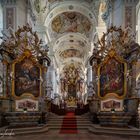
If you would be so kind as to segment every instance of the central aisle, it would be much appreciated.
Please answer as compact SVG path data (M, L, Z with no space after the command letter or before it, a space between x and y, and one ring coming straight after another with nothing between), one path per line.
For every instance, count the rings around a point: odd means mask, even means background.
M78 133L77 126L77 122L76 117L74 112L66 112L68 113L64 116L62 124L60 131L60 134L77 134Z

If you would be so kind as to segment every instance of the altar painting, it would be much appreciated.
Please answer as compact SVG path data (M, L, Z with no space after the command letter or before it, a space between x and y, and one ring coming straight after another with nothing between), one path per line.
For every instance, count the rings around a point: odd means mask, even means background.
M28 111L38 111L38 101L37 101L30 99L22 99L20 100L16 100L16 111L24 111L26 109Z
M119 62L114 58L110 58L102 67L101 65L100 72L100 96L103 97L107 94L110 93L115 93L119 96L122 96L124 93L124 64Z
M67 105L72 107L73 105L73 107L76 106L76 86L71 84L71 85L68 86L68 94Z
M115 111L122 111L123 109L123 101L122 100L114 99L109 99L101 101L101 111L111 111L113 109Z
M16 96L20 96L25 93L31 93L34 97L38 97L39 95L40 87L40 83L39 79L40 75L40 71L39 67L38 67L33 63L31 59L27 58L24 59L20 62L15 64L15 94Z

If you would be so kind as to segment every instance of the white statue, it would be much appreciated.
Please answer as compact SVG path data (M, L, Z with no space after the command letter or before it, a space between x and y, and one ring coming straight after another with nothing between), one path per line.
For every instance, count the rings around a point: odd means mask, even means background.
M88 88L88 96L92 96L96 94L94 88L92 81L91 83L90 81Z
M64 98L68 97L67 96L67 92L65 90L64 94Z
M59 106L60 106L60 100L57 96L57 98L55 98L55 104Z
M77 93L77 98L81 98L80 97L81 94L79 90Z

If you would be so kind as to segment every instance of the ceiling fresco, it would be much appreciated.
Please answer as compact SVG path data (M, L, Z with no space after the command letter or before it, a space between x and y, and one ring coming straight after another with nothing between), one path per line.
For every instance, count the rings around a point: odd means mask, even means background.
M88 18L81 14L76 12L63 12L63 13L55 17L52 22L51 25L53 32L57 34L61 34L71 32L85 34L87 37L90 32L92 28L92 26Z
M82 54L79 50L73 49L70 49L66 50L61 53L60 52L60 57L65 58L65 59L69 57L77 57L82 58L83 55Z

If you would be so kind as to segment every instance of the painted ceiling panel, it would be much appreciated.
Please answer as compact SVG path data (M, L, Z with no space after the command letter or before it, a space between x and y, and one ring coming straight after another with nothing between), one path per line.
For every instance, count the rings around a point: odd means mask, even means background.
M73 49L69 49L64 51L60 54L60 57L64 58L73 57L77 57L81 58L83 56L81 52L79 50Z
M59 15L54 18L51 25L52 29L53 33L54 31L54 36L56 36L56 34L61 34L71 32L85 34L87 36L89 36L89 34L92 28L92 26L89 20L88 19L88 18L81 14L76 12L63 12L63 13Z

